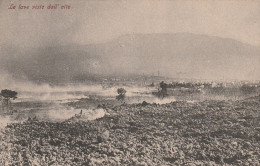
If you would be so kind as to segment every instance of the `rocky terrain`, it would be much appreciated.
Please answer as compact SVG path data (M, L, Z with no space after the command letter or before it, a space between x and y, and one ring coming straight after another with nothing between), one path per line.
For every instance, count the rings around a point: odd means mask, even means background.
M239 101L207 101L195 103L189 103L180 101L162 105L154 104L150 104L145 102L138 104L124 104L119 106L107 105L101 105L106 111L106 115L102 118L91 121L80 121L79 115L63 122L49 122L32 119L22 123L9 124L1 133L0 138L1 142L0 151L0 165L144 165L192 165L260 165L260 96L248 99Z

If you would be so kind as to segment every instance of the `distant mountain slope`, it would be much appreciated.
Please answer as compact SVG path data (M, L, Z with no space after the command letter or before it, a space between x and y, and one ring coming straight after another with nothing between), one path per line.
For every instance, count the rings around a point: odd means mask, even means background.
M152 72L156 73L159 69L162 74L176 76L176 73L183 73L182 77L213 78L246 78L249 73L254 77L254 71L257 71L255 67L258 67L260 62L260 48L252 46L230 39L228 39L183 33L178 34L163 34L127 35L100 46L106 52L102 52L104 56L110 55L109 58L124 63L130 63L131 65L124 67L125 71L134 71ZM259 73L255 73L256 77Z
M163 75L167 76L196 78L209 79L255 79L259 78L260 64L260 48L255 46L245 44L235 40L187 33L179 33L175 34L141 34L125 35L106 43L85 45L73 45L67 46L29 49L25 50L20 48L5 48L2 54L6 54L1 63L2 67L12 73L19 74L24 74L34 80L45 78L47 81L53 79L68 80L80 77L90 77L94 75L114 75L137 74L155 74L159 71Z

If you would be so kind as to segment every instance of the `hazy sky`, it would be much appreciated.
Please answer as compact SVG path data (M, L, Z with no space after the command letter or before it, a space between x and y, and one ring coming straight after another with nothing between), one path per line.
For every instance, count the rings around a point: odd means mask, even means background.
M46 0L42 1L38 0L0 0L0 45L9 45L25 47L30 46L36 47L39 46L45 46L62 45L74 43L79 44L84 44L108 41L109 40L124 34L133 33L166 33L187 32L199 34L203 34L236 39L243 42L259 46L260 42L260 0L228 0L214 1L206 0L180 1L174 0L170 1L162 0L109 0L105 1L101 0L96 1L92 0ZM45 5L45 7L51 4L70 4L71 10L21 10L17 9L13 10L7 9L11 3L17 5Z
M104 71L115 75L121 73L154 73L159 67L163 75L179 76L175 73L186 73L186 77L207 78L259 79L260 23L260 0L170 0L50 0L0 0L0 72L6 70L9 74L34 78L51 77L55 79L70 79L79 74L104 74ZM139 37L131 45L132 38L125 38L127 45L118 46L118 40L108 43L106 42L126 34L147 34L157 33L160 37L153 40ZM18 9L20 4L24 6L45 5L44 9L33 10L29 9ZM50 5L59 4L58 9L54 10L45 9ZM70 5L71 9L60 10L61 5ZM185 39L185 35L173 35L180 32L188 32ZM229 40L211 37L207 36L215 36L223 38L231 38L235 40ZM8 9L11 4L16 5L16 9ZM257 47L250 46L234 41L237 40ZM90 43L105 43L94 45L85 45ZM100 70L93 68L93 66L100 66ZM95 56L93 61L90 56ZM171 39L167 40L170 35Z

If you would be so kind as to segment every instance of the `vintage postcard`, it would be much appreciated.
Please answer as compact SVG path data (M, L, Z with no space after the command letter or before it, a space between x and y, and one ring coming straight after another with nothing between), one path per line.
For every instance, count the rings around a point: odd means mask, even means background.
M260 16L260 0L254 0L0 0L0 165L31 165L36 166L57 165L61 166L66 165L135 165L139 166L180 165L198 166L203 165L260 165Z

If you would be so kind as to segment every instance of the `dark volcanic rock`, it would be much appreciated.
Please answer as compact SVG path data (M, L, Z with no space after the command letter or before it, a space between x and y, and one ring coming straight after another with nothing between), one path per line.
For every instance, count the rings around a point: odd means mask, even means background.
M1 142L0 151L0 165L46 165L50 164L59 165L260 165L259 161L260 149L260 132L259 115L260 101L247 99L243 101L230 102L220 101L208 101L196 103L177 102L161 105L155 105L144 102L140 104L124 105L113 107L109 115L93 121L84 121L74 122L70 121L62 122L27 121L23 123L9 124L0 135Z

